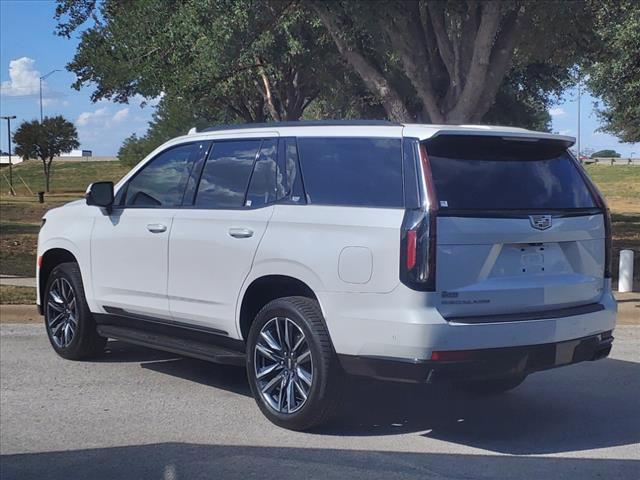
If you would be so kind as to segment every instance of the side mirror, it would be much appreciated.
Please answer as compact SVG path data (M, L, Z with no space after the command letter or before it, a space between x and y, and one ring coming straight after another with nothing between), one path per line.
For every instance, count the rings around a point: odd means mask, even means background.
M88 186L85 196L87 205L92 205L102 207L107 209L110 211L114 201L114 184L110 181L106 181L102 182L95 182Z

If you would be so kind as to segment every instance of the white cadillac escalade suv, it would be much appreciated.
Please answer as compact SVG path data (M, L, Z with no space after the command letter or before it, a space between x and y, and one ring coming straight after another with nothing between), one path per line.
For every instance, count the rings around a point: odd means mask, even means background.
M533 372L608 356L617 312L610 279L610 222L606 203L568 149L574 138L513 128L474 126L444 126L355 121L278 123L215 128L173 139L155 150L117 184L101 182L90 185L85 198L46 213L38 242L38 302L53 349L63 358L80 359L101 354L108 337L216 362L246 366L250 386L260 409L273 423L289 429L305 430L326 421L335 410L345 374L412 382L451 382L471 392L494 393L514 388Z

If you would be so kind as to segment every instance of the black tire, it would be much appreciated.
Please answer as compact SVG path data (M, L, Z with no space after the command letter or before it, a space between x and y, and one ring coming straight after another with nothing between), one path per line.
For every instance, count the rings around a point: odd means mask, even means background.
M343 373L334 350L318 303L306 297L284 297L270 302L260 310L251 326L247 341L247 371L250 387L261 412L273 423L287 429L300 431L307 430L325 423L337 413L341 394ZM289 318L304 334L313 365L312 380L307 396L299 410L289 413L282 413L271 406L263 396L256 376L256 346L262 329L274 318ZM293 372L298 369L294 367Z
M462 382L456 385L461 389L467 392L479 395L495 395L503 393L513 389L517 387L525 381L526 375L519 376L491 379L474 381Z
M95 356L103 352L107 339L97 334L95 322L87 304L78 263L69 262L60 264L54 268L49 277L42 298L45 325L50 342L57 354L66 359L79 360ZM61 345L60 341L54 334L60 335L60 331L55 329L66 321L67 323L71 321L69 313L65 314L52 325L52 321L57 318L59 311L49 306L52 288L59 298L60 288L67 290L70 285L74 300L72 304L74 308L66 309L67 304L63 302L66 307L61 307L62 304L55 304L55 308L60 308L71 313L76 321L73 333L68 344Z

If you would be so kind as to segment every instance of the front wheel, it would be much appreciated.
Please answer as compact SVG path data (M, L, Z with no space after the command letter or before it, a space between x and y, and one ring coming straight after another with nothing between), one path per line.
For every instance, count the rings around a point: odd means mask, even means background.
M55 351L63 358L77 360L97 355L103 351L107 340L97 334L94 320L86 301L80 271L77 264L69 262L60 264L54 268L49 277L43 296L43 306L46 330L51 344Z
M247 370L250 386L256 401L263 414L276 425L293 430L306 430L326 422L336 412L341 388L342 373L325 326L318 302L305 297L285 297L270 302L259 312L250 329L247 344Z

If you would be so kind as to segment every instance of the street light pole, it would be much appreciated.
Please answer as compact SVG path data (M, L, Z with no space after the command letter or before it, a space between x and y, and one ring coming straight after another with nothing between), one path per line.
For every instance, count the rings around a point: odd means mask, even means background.
M40 122L42 125L43 119L43 106L42 85L42 81L54 73L57 72L62 71L58 69L55 69L51 71L44 75L39 77L39 85L40 107Z
M40 122L42 125L43 119L43 108L42 89L42 82L43 76L39 77L39 96L40 116Z
M11 148L11 133L10 120L17 117L13 115L11 116L4 116L0 117L7 120L8 132L8 145L9 167L9 172L10 194L15 196L15 191L13 187L12 169Z

